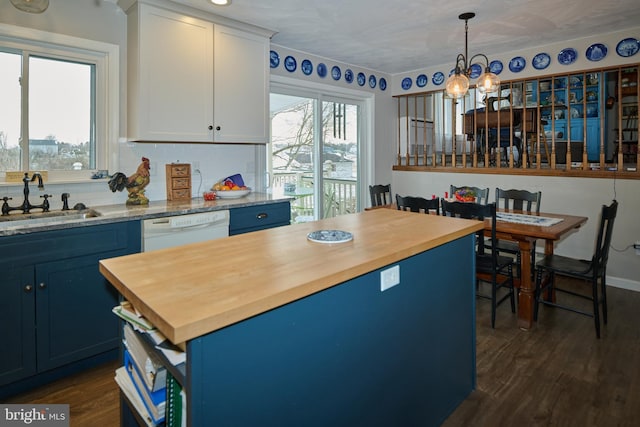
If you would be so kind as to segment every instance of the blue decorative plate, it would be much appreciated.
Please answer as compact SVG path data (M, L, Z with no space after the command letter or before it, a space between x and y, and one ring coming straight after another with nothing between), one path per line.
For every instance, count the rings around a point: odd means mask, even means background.
M336 66L333 66L331 72L332 78L337 81L338 80L341 78L341 71L340 67Z
M280 59L279 54L275 51L271 50L270 53L270 67L273 68L277 68L280 63Z
M444 74L441 72L436 72L432 77L432 83L435 85L441 85L444 81Z
M377 81L376 77L374 75L370 75L368 80L370 88L372 88L372 89L376 87Z
M357 82L359 86L364 86L364 85L366 82L366 77L364 73L358 73L357 78Z
M526 60L522 56L518 56L511 59L509 63L509 67L510 71L516 73L520 72L525 68L526 64Z
M286 70L290 72L294 72L295 71L297 67L297 63L295 58L291 56L287 56L284 61L284 65Z
M428 81L428 77L424 74L421 74L416 77L416 85L419 87L424 87L427 85Z
M345 81L350 84L351 83L353 82L354 76L353 71L350 69L346 69L344 75Z
M599 61L603 59L607 54L608 49L605 45L600 43L596 43L588 47L585 54L588 60L593 61Z
M319 63L317 66L317 72L318 76L322 78L326 77L327 73L327 68L325 64L323 63Z
M384 78L380 78L379 81L379 87L382 91L386 90L387 84L386 79Z
M546 53L545 54L544 52L536 54L532 60L532 63L533 67L537 70L542 70L546 68L550 65L550 60L551 60L550 56Z
M562 50L561 50L559 54L558 55L558 62L563 65L569 65L576 61L578 55L576 50L573 48L566 48Z
M636 54L640 49L640 40L633 38L627 38L622 40L617 44L616 49L617 54L622 57L630 57Z
M411 78L407 77L402 80L401 85L403 90L407 90L411 88L412 84L412 82Z
M490 62L489 67L491 72L497 75L498 75L502 72L503 68L503 63L499 60L494 60Z
M303 73L303 74L308 75L312 74L313 70L313 66L311 61L307 59L306 59L302 61L301 65L301 69Z
M319 243L340 243L347 242L353 240L353 236L352 233L340 230L319 230L307 234L308 240Z
M477 63L470 65L470 73L469 77L474 79L479 77L482 73L483 70L481 65Z

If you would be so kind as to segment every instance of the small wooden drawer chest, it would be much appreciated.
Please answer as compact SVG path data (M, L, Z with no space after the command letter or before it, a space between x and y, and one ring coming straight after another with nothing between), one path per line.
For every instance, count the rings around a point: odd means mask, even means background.
M166 164L166 174L167 200L186 200L191 199L191 171L190 164L185 164L173 163L171 164Z

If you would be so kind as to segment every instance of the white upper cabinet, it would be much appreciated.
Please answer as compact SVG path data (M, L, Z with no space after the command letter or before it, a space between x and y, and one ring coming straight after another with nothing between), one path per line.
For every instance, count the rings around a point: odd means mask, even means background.
M216 24L210 21L142 2L137 2L127 9L128 21L128 112L127 136L132 141L268 143L268 62L269 38Z
M215 129L214 140L218 142L234 142L267 143L269 136L269 116L268 112L269 92L269 39L220 25L216 25L214 35L214 107Z

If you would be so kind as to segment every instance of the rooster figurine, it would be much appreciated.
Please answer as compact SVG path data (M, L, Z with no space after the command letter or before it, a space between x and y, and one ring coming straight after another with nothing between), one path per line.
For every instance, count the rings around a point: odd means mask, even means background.
M118 172L113 175L109 181L108 184L112 192L121 191L126 188L129 194L126 205L145 205L149 204L149 199L144 195L145 187L150 183L150 162L148 158L142 156L142 162L138 167L135 173L128 177L122 172Z

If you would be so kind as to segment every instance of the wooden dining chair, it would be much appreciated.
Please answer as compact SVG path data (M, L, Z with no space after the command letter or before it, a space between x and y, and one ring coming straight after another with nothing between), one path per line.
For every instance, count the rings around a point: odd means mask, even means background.
M369 185L369 190L371 201L371 206L373 207L386 205L392 203L391 190L390 184L384 185L378 184L376 185Z
M507 210L511 209L526 212L531 212L540 213L541 191L536 192L532 192L525 190L514 189L504 190L496 187L495 194L495 199L497 206ZM507 253L516 257L516 264L518 273L517 276L520 277L521 263L519 246L517 242L502 239L498 241L498 249L499 253ZM536 261L536 242L534 241L531 248L531 265L534 266ZM485 241L485 245L490 245L490 241Z
M429 214L434 210L436 215L440 215L440 198L427 199L422 197L406 196L402 197L396 193L396 201L397 209L414 212L419 212Z
M509 299L512 313L515 313L515 300L513 266L514 258L499 255L496 243L496 203L484 204L465 202L452 202L442 199L442 215L470 219L475 219L483 221L487 218L491 218L492 224L490 238L493 244L489 250L481 243L484 239L484 229L476 233L476 242L481 242L477 245L476 256L476 276L477 282L488 282L492 288L490 294L481 293L478 286L477 296L491 301L491 327L495 328L496 309L505 300ZM499 290L506 289L506 293ZM498 295L499 291L502 295Z
M577 259L554 254L547 255L536 264L536 281L533 319L537 322L539 305L543 304L563 309L594 318L596 336L600 339L600 305L602 305L603 324L607 324L606 275L606 269L614 222L616 217L618 204L615 199L609 206L603 205L602 207L594 254L590 260ZM543 298L544 293L549 295L556 291L591 301L593 307L591 313L566 302L553 301ZM584 284L590 285L590 292L581 291L577 289L568 289L555 286L555 279L557 275L566 276L583 280ZM542 283L544 272L548 273L548 279L544 287ZM600 293L598 289L598 281L600 285Z
M461 186L459 187L452 185L450 187L450 197L454 197L456 191L465 189L473 191L476 197L476 202L483 204L488 204L489 188L482 188L471 186Z

